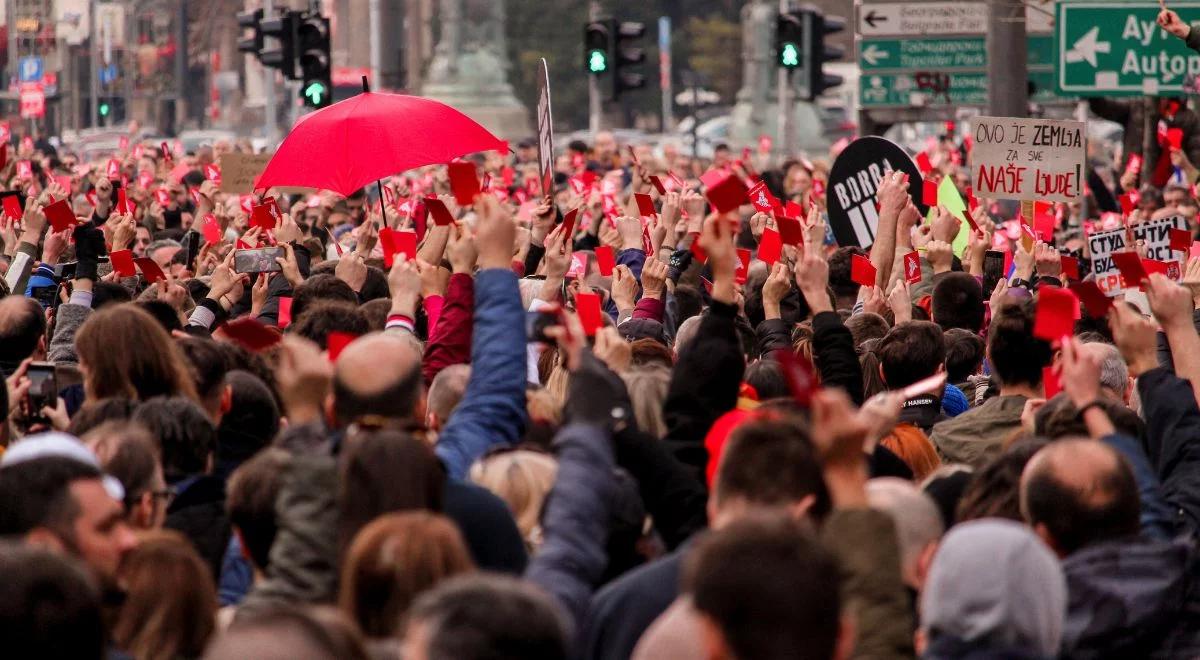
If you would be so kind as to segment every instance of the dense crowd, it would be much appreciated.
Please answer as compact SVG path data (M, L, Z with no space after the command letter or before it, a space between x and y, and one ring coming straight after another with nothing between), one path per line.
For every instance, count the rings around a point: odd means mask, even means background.
M824 192L840 143L826 157L773 162L767 155L719 148L709 162L599 134L588 144L572 142L555 162L552 194L542 196L535 143L469 156L482 190L464 201L441 164L403 173L352 195L274 189L243 195L220 191L221 158L249 147L219 142L185 154L138 142L94 163L46 142L16 139L3 167L0 327L0 416L0 634L6 658L497 658L1179 658L1200 656L1200 565L1194 542L1200 510L1200 257L1189 257L1177 281L1152 272L1127 295L1060 304L1068 285L1090 279L1063 266L1087 262L1089 233L1179 215L1197 235L1196 150L1165 146L1166 177L1142 177L1120 145L1092 144L1087 200L1053 207L1053 231L1033 239L1012 204L980 198L966 217L937 205L925 219L900 172L879 181L876 238L868 249L834 244ZM949 178L968 199L967 141L951 126L920 155L928 182ZM1169 99L1158 108L1171 126L1197 121L1193 111ZM985 261L996 253L1012 263L1001 278L986 277ZM776 202L760 211L744 193L758 183Z

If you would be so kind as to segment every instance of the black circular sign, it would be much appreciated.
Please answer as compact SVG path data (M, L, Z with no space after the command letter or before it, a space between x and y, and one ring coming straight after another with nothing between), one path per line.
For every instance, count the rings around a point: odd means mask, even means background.
M929 208L922 203L923 179L913 160L902 147L882 137L868 136L853 141L839 154L832 167L826 192L829 223L838 245L868 248L874 241L878 223L876 192L881 179L888 172L898 170L909 174L909 193L918 209L924 215Z

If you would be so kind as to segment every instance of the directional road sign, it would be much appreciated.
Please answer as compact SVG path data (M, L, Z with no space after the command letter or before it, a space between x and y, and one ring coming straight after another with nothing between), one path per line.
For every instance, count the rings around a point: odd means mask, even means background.
M911 0L907 2L864 2L858 9L857 32L861 37L983 34L989 30L987 3L981 1L963 2L952 2ZM1027 33L1049 32L1049 18L1044 12L1032 9L1027 12Z
M956 106L971 105L981 106L987 103L987 72L948 73L928 72L908 73L904 72L876 73L864 72L860 79L860 103L865 108L901 107L905 108L952 105ZM1030 71L1029 78L1035 89L1030 101L1043 104L1064 100L1054 95L1052 71Z
M910 70L915 71L982 71L987 69L987 55L984 35L977 36L943 37L926 39L916 38L864 39L859 54L859 64L862 71ZM1052 37L1048 35L1028 35L1028 66L1033 67L1049 67L1053 65Z
M1200 54L1187 47L1184 42L1160 29L1155 21L1161 8L1157 1L1125 2L1063 1L1057 3L1054 36L1057 88L1065 94L1091 96L1133 96L1180 92L1185 76L1200 74ZM1186 22L1200 21L1200 2L1172 2L1168 5Z

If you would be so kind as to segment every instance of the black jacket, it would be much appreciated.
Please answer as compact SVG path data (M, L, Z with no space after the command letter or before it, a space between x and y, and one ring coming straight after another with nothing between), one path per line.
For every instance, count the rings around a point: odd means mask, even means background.
M230 538L230 525L225 506L225 484L220 478L205 474L192 481L179 493L168 508L164 527L177 530L189 538L202 558L211 567L214 584L219 579L223 557Z
M686 545L671 554L627 573L603 588L593 598L579 638L579 657L590 660L624 660L630 657L638 641L654 621L665 612L679 594L679 579L681 570L690 545Z
M1175 526L1180 531L1200 529L1200 410L1190 383L1178 377L1168 369L1160 367L1146 372L1139 377L1137 385L1146 424L1146 453L1160 480L1163 500L1176 510Z

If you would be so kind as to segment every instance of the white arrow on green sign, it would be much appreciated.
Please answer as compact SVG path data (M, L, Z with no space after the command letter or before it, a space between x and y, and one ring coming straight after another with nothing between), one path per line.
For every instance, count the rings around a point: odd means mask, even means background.
M1187 47L1184 42L1160 29L1155 21L1161 8L1157 1L1125 2L1070 1L1064 0L1056 4L1054 44L1057 89L1067 95L1137 96L1145 94L1180 93L1185 75L1200 75L1200 54ZM1200 2L1172 2L1168 5L1186 22L1200 21Z
M859 49L859 67L864 71L985 71L987 67L986 41L984 35L934 38L863 39ZM1048 35L1029 35L1028 40L1028 67L1049 67L1053 65L1052 37Z

